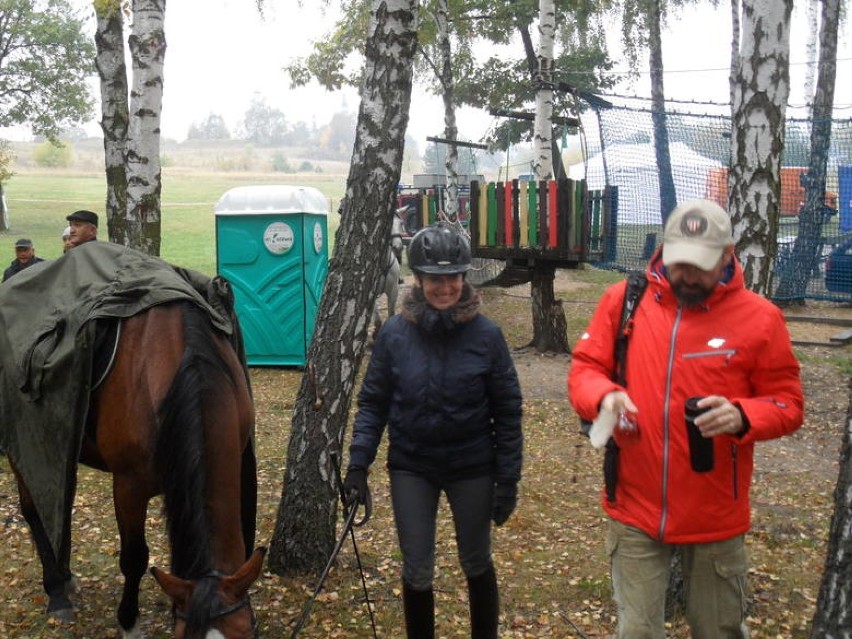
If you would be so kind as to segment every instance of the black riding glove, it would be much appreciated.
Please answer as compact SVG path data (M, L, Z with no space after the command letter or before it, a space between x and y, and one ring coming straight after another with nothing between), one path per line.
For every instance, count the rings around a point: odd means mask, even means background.
M494 486L492 506L492 519L496 526L501 526L508 520L515 508L517 503L517 493L518 491L516 483L498 483Z
M368 499L369 491L367 480L367 469L356 467L350 467L347 471L343 484L345 497L347 504L356 503L360 505L365 505Z

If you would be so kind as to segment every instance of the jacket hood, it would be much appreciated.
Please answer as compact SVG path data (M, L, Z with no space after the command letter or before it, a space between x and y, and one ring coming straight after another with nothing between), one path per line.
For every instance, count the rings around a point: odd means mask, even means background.
M461 297L455 305L441 312L429 305L426 301L421 287L413 286L403 300L401 314L404 319L421 327L428 332L443 331L451 331L457 326L467 323L474 319L480 312L481 300L480 294L466 280L463 284Z
M745 288L744 276L742 268L735 254L732 261L725 270L721 279L710 296L702 306L709 307L724 296L733 291ZM659 247L649 261L646 274L654 292L655 298L659 301L667 296L674 300L674 294L667 276L666 268L662 261L662 248Z

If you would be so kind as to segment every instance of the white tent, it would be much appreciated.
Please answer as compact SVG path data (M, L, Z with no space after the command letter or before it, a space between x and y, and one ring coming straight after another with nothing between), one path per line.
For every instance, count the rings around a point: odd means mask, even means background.
M642 144L615 144L605 147L604 154L599 153L590 158L586 164L576 164L570 167L569 176L573 179L586 178L589 189L602 189L605 185L604 156L611 186L619 186L618 224L661 224L658 171L654 146L649 142ZM707 177L711 170L723 166L717 161L700 155L681 141L670 144L670 152L674 184L678 202L705 197Z

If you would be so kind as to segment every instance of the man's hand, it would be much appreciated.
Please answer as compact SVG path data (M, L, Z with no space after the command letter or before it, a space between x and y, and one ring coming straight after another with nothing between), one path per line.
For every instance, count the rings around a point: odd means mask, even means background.
M600 411L608 410L616 415L623 413L638 413L638 409L626 392L620 391L612 391L604 396L600 404Z
M742 434L744 427L743 416L739 408L724 397L711 395L703 398L697 405L700 409L711 409L695 418L695 423L704 438L708 438L725 434L735 436Z

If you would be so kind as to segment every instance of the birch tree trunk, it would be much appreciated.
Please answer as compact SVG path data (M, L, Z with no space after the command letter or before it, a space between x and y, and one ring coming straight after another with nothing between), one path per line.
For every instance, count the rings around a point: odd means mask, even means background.
M534 124L534 141L536 154L533 168L537 180L553 180L553 133L552 120L553 100L552 79L555 32L555 6L553 0L539 0L539 49L537 59L537 73L536 114ZM570 352L567 336L567 321L560 301L556 299L554 291L555 267L550 263L537 260L533 266L531 285L531 296L533 335L530 345L540 352Z
M164 27L165 0L133 0L133 27L128 41L133 67L132 84L129 111L130 115L126 156L127 185L126 240L129 245L152 255L159 255L161 242L161 217L160 206L161 184L160 132L163 86L163 68L166 46Z
M648 4L649 10L647 14L649 56L652 104L652 117L655 146L655 153L658 167L660 207L661 219L664 223L677 204L677 199L673 177L666 117L661 28L662 17L661 0L651 0Z
M842 441L839 473L834 495L835 502L829 537L825 570L823 576L810 635L811 639L852 639L852 606L848 605L852 597L852 555L848 552L852 544L852 384L850 384L850 394Z
M777 237L780 206L780 168L784 142L785 113L789 89L789 50L790 16L794 0L742 0L742 34L732 97L732 163L729 179L729 207L738 257L742 263L747 287L760 294L767 295L771 289L772 263Z
M365 69L355 143L345 197L347 204L336 237L335 249L321 300L307 364L294 409L283 490L270 549L269 566L276 574L322 570L334 546L338 496L330 454L341 451L356 375L363 354L368 328L367 315L377 296L382 274L380 257L387 248L395 206L395 189L400 177L411 95L413 58L417 47L418 0L374 0L365 57Z
M827 205L825 201L827 164L831 137L833 109L837 67L837 45L840 9L840 0L823 0L823 6L817 85L812 104L811 148L808 172L803 178L805 189L805 202L799 214L798 231L790 260L782 271L778 288L775 294L780 299L803 302L812 273L819 273L820 248L824 224L828 221Z
M552 116L553 102L552 79L555 32L555 8L553 0L539 0L539 47L537 59L538 67L536 82L536 110L534 126L534 143L535 149L534 172L537 180L550 180L553 176L552 143Z
M129 120L127 75L126 70L122 12L117 3L105 3L95 2L97 25L95 39L97 53L96 64L100 80L102 116L101 124L104 140L105 164L107 183L106 206L107 225L110 241L128 246L125 213L127 209L127 177L125 159Z
M455 85L453 76L451 43L449 30L448 7L447 0L438 0L438 7L436 17L436 23L438 38L438 49L440 53L440 68L439 79L442 89L445 128L444 135L447 140L456 141L458 137L458 132L455 107ZM459 188L458 163L458 147L453 144L448 144L445 159L445 165L447 173L447 183L445 207L445 213L449 222L461 228L458 218L459 210L458 198Z

